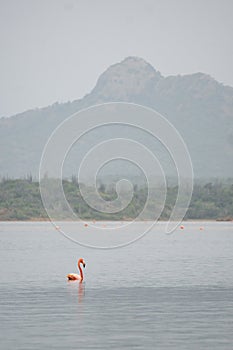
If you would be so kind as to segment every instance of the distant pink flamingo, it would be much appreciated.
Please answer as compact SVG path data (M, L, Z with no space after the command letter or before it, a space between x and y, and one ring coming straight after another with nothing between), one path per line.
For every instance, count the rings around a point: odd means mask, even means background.
M80 276L79 274L72 273L67 275L68 280L73 281L77 280L81 282L83 281L83 273L82 269L80 265L82 264L85 269L85 262L81 257L78 261L78 268L80 272Z

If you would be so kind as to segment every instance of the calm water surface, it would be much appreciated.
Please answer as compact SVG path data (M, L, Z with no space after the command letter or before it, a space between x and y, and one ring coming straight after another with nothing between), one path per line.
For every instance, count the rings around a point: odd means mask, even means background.
M0 328L1 332L0 345L1 350L15 349L19 350L50 349L211 349L233 349L233 223L207 223L185 223L185 230L178 229L172 236L166 236L163 232L163 224L158 225L142 239L131 245L124 248L106 251L84 248L69 241L56 231L50 223L0 223ZM67 273L76 272L76 262L78 257L83 257L87 264L85 271L85 283L67 282L65 277Z

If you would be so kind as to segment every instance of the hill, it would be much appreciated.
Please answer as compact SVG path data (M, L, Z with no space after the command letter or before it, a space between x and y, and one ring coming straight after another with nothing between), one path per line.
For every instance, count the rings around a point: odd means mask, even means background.
M178 130L184 139L190 152L194 168L195 177L232 177L233 171L233 88L221 84L208 75L201 73L164 77L148 63L141 58L129 57L124 60L108 68L99 78L95 87L89 94L78 100L61 104L57 103L49 107L32 110L7 118L0 118L0 147L1 151L0 166L0 176L20 177L30 173L34 176L38 176L38 169L41 156L45 143L55 127L69 116L79 110L98 103L116 101L121 101L137 103L153 108L167 118ZM74 170L70 169L70 176Z

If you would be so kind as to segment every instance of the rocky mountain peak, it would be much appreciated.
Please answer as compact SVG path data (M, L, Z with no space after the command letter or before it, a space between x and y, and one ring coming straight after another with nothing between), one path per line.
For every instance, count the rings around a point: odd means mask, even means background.
M124 101L128 101L130 97L134 97L139 95L143 93L147 87L151 85L152 81L154 84L159 81L162 77L160 73L155 70L154 67L147 62L142 58L130 56L126 58L122 61L109 67L99 78L95 87L90 94L103 101L103 100L107 99L111 99L115 101L119 100Z

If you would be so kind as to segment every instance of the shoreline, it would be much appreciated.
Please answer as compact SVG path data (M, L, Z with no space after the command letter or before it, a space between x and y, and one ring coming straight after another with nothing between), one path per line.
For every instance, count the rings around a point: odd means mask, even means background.
M105 220L87 219L89 220L82 219L74 221L75 220L53 220L53 221L48 218L31 218L33 219L23 220L19 220L15 219L11 220L1 220L0 218L0 223L15 222L21 223L22 222L26 223L26 222L30 223L31 222L52 222L50 223L57 222L74 222L83 223L83 222L87 223L108 222L133 222L131 221L140 222L154 222L154 220L133 220L128 219L122 220ZM211 219L205 218L207 219L190 219L179 221L182 222L188 222L186 223L195 222L233 222L233 218L219 219ZM169 220L158 220L155 222L159 222L164 223L169 222ZM174 222L179 222L177 221L171 221Z

